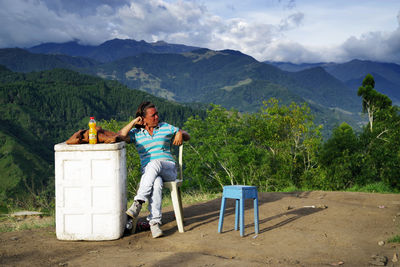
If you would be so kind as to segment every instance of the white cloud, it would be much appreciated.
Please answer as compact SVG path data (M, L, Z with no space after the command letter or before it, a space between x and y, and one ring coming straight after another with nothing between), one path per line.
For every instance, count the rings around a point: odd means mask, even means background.
M129 36L133 39L151 41L155 37L160 40L171 41L171 36L191 36L208 26L203 20L206 11L202 6L189 2L180 1L176 3L170 3L154 0L149 0L145 1L140 1L132 2L129 6L121 7L116 15L120 20L119 29L120 33Z
M278 41L272 42L266 51L264 55L268 60L273 61L289 61L294 63L311 62L321 62L321 57L322 57L321 53L316 51L312 51L306 48L300 44L292 41L284 41L280 40Z
M345 59L351 57L360 59L377 61L388 62L395 62L400 63L400 28L399 28L393 32L371 32L363 35L359 38L352 36L341 46L342 52L341 56Z
M234 49L250 55L259 60L277 60L297 62L345 61L357 58L400 63L400 28L384 29L382 25L388 25L388 10L393 11L395 0L388 0L378 5L373 1L366 0L362 5L357 1L340 0L334 5L329 1L306 0L297 2L293 0L231 0L226 2L206 0L133 0L0 0L0 47L27 47L46 42L64 42L78 39L83 44L96 45L113 38L126 38L151 42L162 40L169 42L210 48L215 50ZM400 25L400 12L396 22Z
M25 0L2 0L0 11L0 23L2 26L0 29L0 47L25 47L34 45L44 42L64 42L79 39L84 42L103 41L109 38L109 33L104 32L107 27L107 20L99 20L99 17L93 16L82 17L77 13L65 12L61 14L54 10L48 8L45 3L41 1Z
M302 22L304 18L304 14L300 12L299 12L292 14L285 18L281 20L281 22L279 26L280 31L284 31L297 28Z

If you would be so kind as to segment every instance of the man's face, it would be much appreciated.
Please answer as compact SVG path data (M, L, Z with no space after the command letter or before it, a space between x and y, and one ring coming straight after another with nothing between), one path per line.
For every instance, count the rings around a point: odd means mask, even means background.
M146 125L149 127L155 127L158 125L159 119L158 112L156 108L148 108L146 111L146 115L144 118L144 125Z

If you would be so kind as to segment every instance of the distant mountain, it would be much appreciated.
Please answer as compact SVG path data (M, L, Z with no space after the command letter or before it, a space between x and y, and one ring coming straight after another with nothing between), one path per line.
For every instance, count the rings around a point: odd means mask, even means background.
M359 109L359 100L356 94L350 90L345 84L331 75L321 67L320 66L289 74L296 79L297 84L304 88L300 93L304 98L331 108L341 108L350 111L357 112Z
M350 88L352 92L357 92L359 86L361 86L363 80L367 74L373 75L375 82L375 89L384 94L390 97L395 104L400 105L400 65L392 63L385 63L368 61L358 60L352 60L352 61L340 64L334 63L317 63L309 64L305 63L301 64L296 64L288 62L264 62L276 66L283 70L288 71L296 72L316 67L321 67L336 78L345 83Z
M29 51L38 54L58 54L89 58L101 62L109 62L123 58L144 53L178 53L189 52L200 48L197 47L187 46L179 44L171 44L161 41L153 43L148 43L144 41L137 41L128 39L124 40L120 39L115 39L104 42L98 46L93 46L81 45L77 42L57 43L46 43L26 49Z
M53 148L54 144L67 140L73 133L80 129L87 129L89 116L95 116L97 121L113 119L125 121L134 115L140 102L147 100L154 102L157 106L161 116L164 120L181 127L188 117L198 115L203 118L206 111L167 101L137 90L132 90L116 81L109 81L96 77L85 75L66 69L56 69L49 71L25 73L15 73L0 65L0 206L10 197L20 200L30 194L34 195L47 187L54 179L54 153Z
M138 88L156 95L180 102L213 102L217 104L223 104L228 108L234 107L242 111L256 111L261 105L263 100L276 96L286 103L293 101L302 101L309 100L327 107L333 108L337 107L354 112L359 102L357 95L352 95L346 85L336 79L320 68L302 73L284 72L275 67L258 62L253 58L236 51L228 50L216 51L201 49L189 53L177 54L143 54L133 57L126 58L92 68L89 73L98 75L105 78L118 80L132 88Z
M13 71L20 72L26 72L48 70L58 68L65 68L74 70L78 70L80 68L92 68L100 63L94 60L86 58L80 57L74 57L63 55L53 55L35 54L19 48L6 48L4 49L0 49L0 64L5 66L9 69Z
M284 72L273 66L260 63L251 57L234 50L213 51L208 49L199 49L192 52L177 54L151 54L147 53L102 64L96 61L84 58L59 55L53 55L33 54L21 49L0 49L0 62L12 70L25 72L41 70L48 70L63 67L106 78L120 81L129 87L143 90L155 95L180 102L200 102L207 103L212 101L228 108L234 107L242 111L256 111L261 105L262 100L274 96L282 99L284 103L307 100L332 108L338 107L342 109L355 111L357 97L348 93L348 88L328 74L321 71L308 71L303 74ZM347 96L346 100L342 100L342 96Z
M297 64L289 62L284 62L268 61L264 61L264 63L275 66L282 70L292 72L296 72L301 71L312 68L318 67L322 67L332 64L336 65L334 64L336 63L322 63L324 62L318 63L305 63Z
M396 84L400 84L400 65L392 63L384 63L368 61L358 60L353 60L347 63L337 64L332 64L325 67L327 71L339 79L343 81L347 81L355 78L356 77L365 77L366 73L375 73L380 75L386 79L392 81Z
M367 74L373 75L375 82L375 89L391 98L393 102L399 105L400 103L400 65L389 63L382 63L369 61L353 60L346 63L328 66L326 70L331 74L345 83L355 91L357 91L363 80Z
M360 119L358 113L361 109L361 101L346 85L335 78L322 69L317 68L297 73L283 71L274 66L258 62L253 58L240 52L231 50L214 51L207 49L199 49L194 51L179 54L173 53L155 54L145 53L102 64L95 61L90 67L70 63L82 58L70 57L71 61L65 60L65 67L88 74L95 75L111 80L118 80L130 88L139 89L160 97L175 101L188 103L193 102L220 104L227 108L234 108L243 112L253 112L259 110L263 101L273 97L280 99L283 104L288 104L293 101L299 103L308 102L317 116L316 123L323 123L328 131L335 125L343 121L347 122L354 127L358 127L357 123ZM10 64L8 53L0 50L0 63L16 71L35 71L39 66L43 69L53 69L55 64L50 58L59 63L59 55L25 54L21 53L22 60L15 56Z

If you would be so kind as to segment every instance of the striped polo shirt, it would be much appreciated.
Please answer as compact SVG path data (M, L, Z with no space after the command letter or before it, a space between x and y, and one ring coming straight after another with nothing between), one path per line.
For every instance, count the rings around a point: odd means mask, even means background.
M171 153L171 147L172 139L178 130L180 129L176 127L164 122L160 122L158 126L154 128L152 137L144 128L138 129L134 128L129 132L130 138L131 143L134 143L140 157L142 170L151 160L175 161L174 160Z

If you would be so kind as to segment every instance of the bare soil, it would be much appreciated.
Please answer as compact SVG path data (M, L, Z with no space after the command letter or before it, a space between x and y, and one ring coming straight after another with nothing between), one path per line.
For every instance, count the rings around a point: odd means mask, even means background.
M149 231L124 236L118 240L93 242L85 241L63 241L57 240L54 227L3 233L0 234L0 266L231 266L370 266L373 255L385 256L388 260L386 266L400 266L400 262L391 262L395 253L400 254L400 243L387 243L387 240L400 232L400 194L382 194L314 191L294 193L259 193L260 234L255 235L252 201L246 201L245 222L245 237L240 237L239 231L234 231L234 201L228 200L224 224L223 233L217 233L221 199L184 207L185 223L185 233L178 233L172 207L164 208L163 229L165 236L157 239L152 239ZM385 241L385 244L378 245L378 241ZM143 211L141 219L148 215Z

